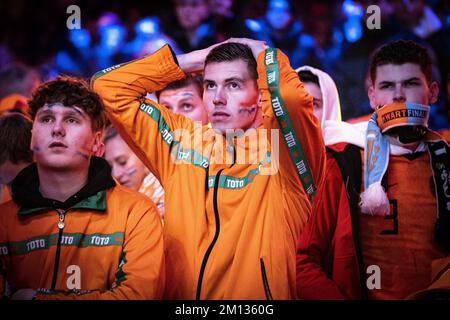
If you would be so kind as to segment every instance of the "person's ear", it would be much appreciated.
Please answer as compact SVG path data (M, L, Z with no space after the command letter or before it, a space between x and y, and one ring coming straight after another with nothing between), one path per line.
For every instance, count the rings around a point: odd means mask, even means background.
M430 84L429 89L429 103L430 105L435 103L438 99L439 91L439 86L436 81L434 81Z
M95 132L94 143L92 147L92 151L93 155L98 157L102 157L105 151L105 146L103 142L103 133L102 131L98 131L96 133Z
M375 97L375 89L373 85L373 84L368 87L368 96L370 103L371 108L376 111L377 105Z

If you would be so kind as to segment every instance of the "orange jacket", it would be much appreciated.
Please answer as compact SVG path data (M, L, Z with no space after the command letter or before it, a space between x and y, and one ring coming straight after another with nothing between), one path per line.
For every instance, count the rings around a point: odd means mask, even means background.
M19 94L12 94L0 99L0 113L10 110L18 110L25 114L29 116L29 111L28 102L26 97Z
M36 196L31 196L26 199L19 199L20 206L12 201L0 205L0 289L4 286L4 280L9 284L11 294L20 289L30 288L38 291L37 299L156 299L161 298L164 286L164 259L161 221L154 205L146 196L114 184L111 177L109 183L98 192L88 197L81 197L81 191L62 204L57 202L53 206L51 200ZM22 171L15 180L19 179L32 190L38 184L36 166L32 165ZM61 217L60 212L64 212L64 228L59 230L58 223ZM73 205L63 207L77 195L81 201L75 200ZM16 194L13 182L13 193L16 200ZM101 167L96 166L96 170L102 171ZM0 291L0 299L5 292ZM101 158L95 162L104 162Z
M7 185L0 185L0 204L8 201L11 200L10 193L8 188Z
M447 142L450 142L450 129L443 129L437 132L444 137Z
M245 134L251 138L242 143L226 148L225 138L207 126L195 125L190 119L172 113L164 107L145 98L146 93L163 89L167 84L185 77L169 47L165 46L155 53L142 59L100 71L92 79L92 87L102 98L111 120L127 143L161 182L165 191L165 222L166 270L167 274L166 297L181 299L295 299L295 251L296 241L310 214L311 204L303 188L287 147L280 132L279 170L273 175L265 175L261 172L274 164L269 160L277 155L265 153L255 161L235 161L231 164L221 164L214 160L220 152L231 158L251 149L249 141L255 142L262 129L280 129L272 108L290 117L297 140L290 146L296 148L301 144L316 184L320 179L324 163L324 148L319 124L313 115L312 98L307 94L284 54L277 50L274 59L279 72L271 74L270 83L279 85L269 93L265 62L265 55L275 51L266 50L257 58L264 126ZM174 134L181 129L185 131L180 138ZM271 101L276 96L279 104L272 106Z
M160 215L163 220L164 216L164 191L160 183L153 174L149 173L144 179L138 191L143 194L150 198L156 205Z
M415 292L428 286L433 261L444 258L445 254L433 240L434 227L436 216L436 198L430 182L432 175L430 171L431 167L428 153L417 153L412 157L390 155L387 174L387 195L392 204L391 209L392 214L387 217L361 214L359 206L360 192L363 185L363 150L353 146L357 156L345 157L350 169L344 174L341 170L338 160L332 153L348 152L349 145L345 143L331 145L327 159L325 177L319 189L314 203L311 217L298 241L297 262L297 275L298 297L302 299L334 299L402 299ZM368 286L374 273L369 267L377 266L381 271L381 288L370 290ZM358 169L360 174L356 177Z

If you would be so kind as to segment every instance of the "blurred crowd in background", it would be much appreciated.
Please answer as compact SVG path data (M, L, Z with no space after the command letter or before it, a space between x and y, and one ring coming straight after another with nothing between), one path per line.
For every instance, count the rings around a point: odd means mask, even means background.
M60 73L88 78L99 70L150 54L168 42L177 54L203 48L231 37L245 37L267 41L268 45L279 48L288 55L294 69L304 65L308 65L324 70L336 81L340 97L343 121L367 114L371 111L367 95L368 78L367 71L371 52L379 45L395 39L408 39L416 41L429 49L434 61L433 77L440 85L441 92L439 100L432 110L430 125L434 130L450 127L449 103L450 99L450 1L440 0L380 0L376 1L348 0L331 1L267 0L234 1L230 0L175 0L163 2L79 0L42 1L6 0L0 3L1 20L0 24L0 102L13 91L27 97L41 81L53 79ZM65 11L73 3L81 8L81 28L70 30L65 26L70 14ZM367 20L372 14L366 12L369 5L377 5L380 9L380 29L368 29Z

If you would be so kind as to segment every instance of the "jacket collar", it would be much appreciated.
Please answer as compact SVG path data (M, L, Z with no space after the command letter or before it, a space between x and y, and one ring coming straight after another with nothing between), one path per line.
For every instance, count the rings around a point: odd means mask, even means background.
M106 190L117 185L111 175L111 169L108 163L104 159L92 156L90 164L88 176L88 183L73 195L63 202L52 199L44 198L39 191L39 178L36 164L32 164L21 171L12 183L12 198L20 207L18 214L21 215L36 213L46 210L59 208L64 210L71 209L88 209L103 212L106 210Z

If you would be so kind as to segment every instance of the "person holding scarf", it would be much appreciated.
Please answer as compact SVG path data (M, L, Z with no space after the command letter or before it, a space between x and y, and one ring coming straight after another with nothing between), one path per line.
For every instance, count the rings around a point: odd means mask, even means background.
M450 148L443 138L428 128L430 105L438 99L438 85L431 80L431 60L426 50L414 42L400 40L383 45L373 55L370 68L372 84L367 92L374 112L369 122L353 125L341 122L327 122L324 133L325 143L328 147L325 178L318 190L311 218L299 239L297 250L297 292L300 299L404 299L419 291L427 288L432 281L439 280L440 294L450 292L450 282L439 277L431 278L432 264L442 266L440 272L432 272L437 275L449 274L450 261L448 257L450 249Z

